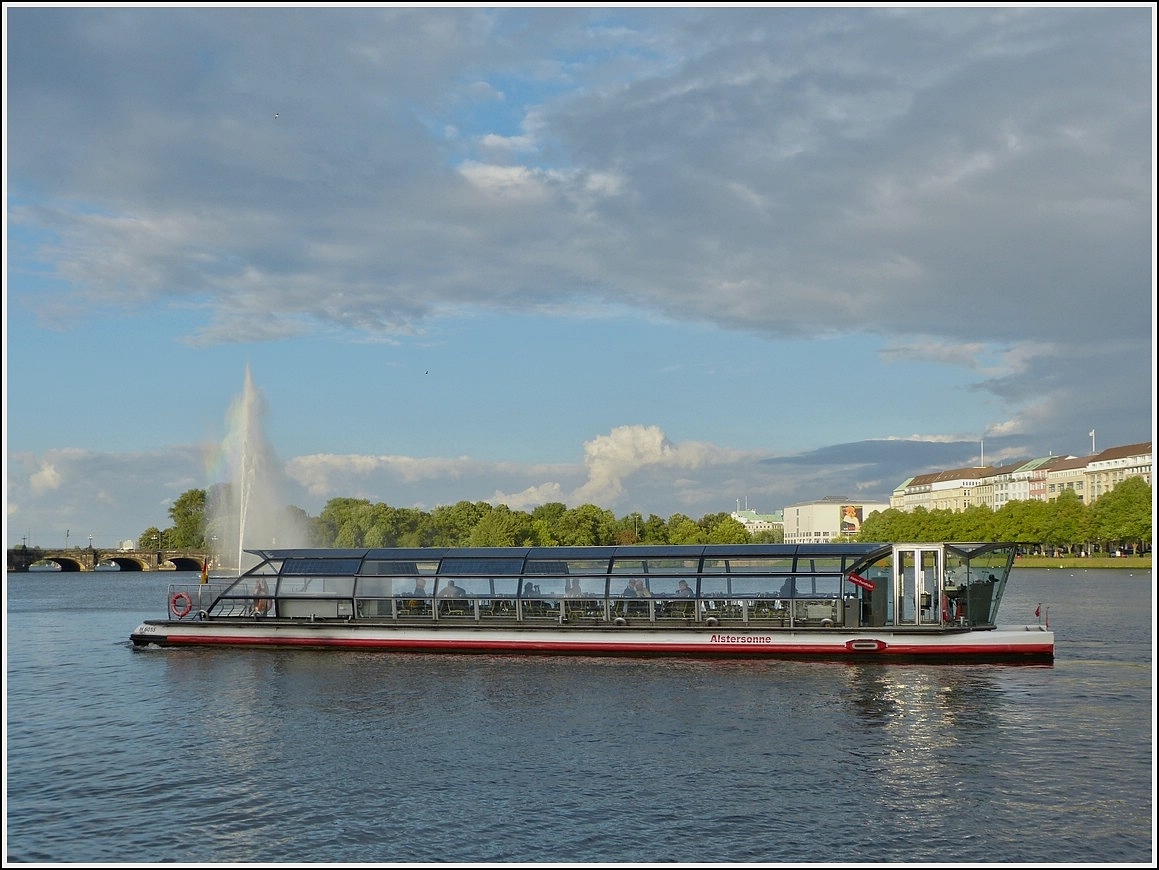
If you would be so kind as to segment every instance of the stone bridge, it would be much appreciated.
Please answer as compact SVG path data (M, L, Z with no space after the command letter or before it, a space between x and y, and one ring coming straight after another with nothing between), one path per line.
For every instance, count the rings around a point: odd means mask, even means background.
M122 571L155 571L160 570L201 571L209 558L205 552L189 550L127 550L86 547L51 549L23 546L7 549L7 571L12 572L26 572L32 564L43 561L56 562L62 571L70 572L91 571L102 563L116 563Z

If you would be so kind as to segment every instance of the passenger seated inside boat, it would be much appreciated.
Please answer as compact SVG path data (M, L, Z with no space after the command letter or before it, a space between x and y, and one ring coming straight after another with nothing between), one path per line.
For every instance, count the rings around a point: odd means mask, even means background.
M258 577L254 585L253 613L258 616L263 616L267 614L270 608L271 603L268 597L268 588L264 578Z
M463 598L466 594L463 588L456 585L454 580L449 580L447 584L440 593L440 598Z
M645 599L653 596L646 586L643 580L639 578L631 578L621 596L625 599ZM648 615L648 604L643 601L625 601L624 606L624 614L635 615Z
M429 602L429 594L426 587L424 578L418 577L415 582L415 587L409 596L404 596L405 600L402 603L403 611L411 614L420 613L428 608Z
M678 584L675 592L675 596L681 598L690 598L694 597L694 593L686 580L681 579Z

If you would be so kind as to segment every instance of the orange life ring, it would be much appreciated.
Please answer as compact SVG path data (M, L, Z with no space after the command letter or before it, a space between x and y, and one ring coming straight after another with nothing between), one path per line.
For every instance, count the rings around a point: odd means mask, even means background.
M171 597L170 604L170 608L173 614L179 619L184 617L190 613L192 609L192 602L190 596L184 592L177 592Z

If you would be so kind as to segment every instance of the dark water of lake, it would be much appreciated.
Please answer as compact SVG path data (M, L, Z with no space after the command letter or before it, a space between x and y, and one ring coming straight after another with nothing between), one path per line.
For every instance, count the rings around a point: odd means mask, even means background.
M164 616L167 585L196 575L95 573L6 575L6 863L293 863L482 862L883 863L1153 863L1153 578L1147 571L1014 570L999 622L1030 622L1040 601L1058 635L1054 666L906 665L396 654L331 651L133 650L127 637L141 619Z

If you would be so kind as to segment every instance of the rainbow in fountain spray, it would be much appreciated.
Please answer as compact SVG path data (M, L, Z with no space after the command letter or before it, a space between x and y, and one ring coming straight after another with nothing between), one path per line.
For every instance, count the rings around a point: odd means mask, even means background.
M211 484L207 494L207 537L215 564L223 568L245 571L255 559L244 551L248 547L304 546L309 542L303 513L291 507L285 495L287 487L283 467L265 436L263 425L267 410L266 398L254 384L251 368L247 363L242 393L231 403L227 416L227 430L224 439L212 450L208 462Z

